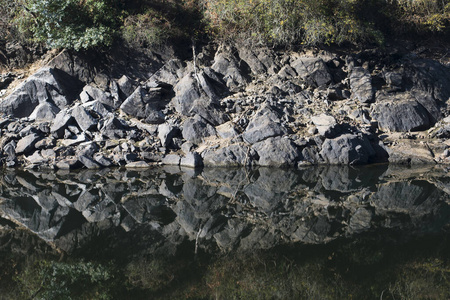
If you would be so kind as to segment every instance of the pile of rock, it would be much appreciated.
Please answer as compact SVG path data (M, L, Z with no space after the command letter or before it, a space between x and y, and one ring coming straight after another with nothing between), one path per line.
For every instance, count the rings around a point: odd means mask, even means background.
M317 54L279 53L266 49L235 48L222 46L210 58L205 52L197 62L173 59L166 62L162 67L140 82L130 79L136 77L128 73L117 79L100 73L93 77L85 67L68 55L62 55L28 78L0 101L1 161L6 166L26 165L30 167L67 169L80 168L97 168L113 166L146 167L150 164L173 164L193 167L206 166L233 166L254 165L284 167L308 164L363 164L388 161L405 163L424 162L449 163L446 140L448 133L446 119L448 101L450 97L450 69L438 62L406 56L393 61L390 56L378 57L364 53L342 57L328 53ZM412 138L402 138L397 133L407 134Z

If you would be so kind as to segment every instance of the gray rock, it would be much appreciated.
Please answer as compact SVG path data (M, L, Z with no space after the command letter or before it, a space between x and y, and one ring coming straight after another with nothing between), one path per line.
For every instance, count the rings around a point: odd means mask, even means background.
M56 166L58 169L67 170L78 169L82 167L83 166L79 160L77 159L71 158L67 158L57 162Z
M372 80L369 71L361 67L353 67L350 72L349 77L350 85L352 94L362 103L369 103L373 102L374 98L374 89L372 85Z
M72 111L72 116L75 120L81 129L81 130L85 131L89 131L96 127L97 123L97 121L85 108L81 106L76 106Z
M355 212L350 219L349 226L349 233L357 233L365 231L370 228L371 228L371 223L373 214L371 211L364 208L359 208Z
M257 164L261 166L282 167L294 166L301 158L301 154L298 148L290 139L282 137L272 137L274 138L269 138L261 142L254 144L252 147L257 153L259 157Z
M18 142L15 150L16 154L26 154L34 151L36 142L42 138L38 135L34 133L31 134L26 136L19 140Z
M122 99L126 99L127 98L132 94L135 89L134 84L131 79L130 79L125 75L123 75L117 82L120 92L119 94Z
M101 165L91 158L85 155L78 155L77 157L80 162L88 169L98 169L102 167Z
M214 126L219 125L227 121L228 119L218 104L218 103L210 99L203 98L199 98L193 102L190 110L188 114L190 116L199 115L205 119Z
M57 138L62 138L64 135L65 130L69 124L72 119L72 116L68 114L66 110L63 110L58 113L53 121L51 126L50 128L50 132Z
M429 115L424 107L416 101L414 97L409 93L403 93L387 96L380 96L376 103L372 105L371 110L372 118L378 121L379 126L382 130L397 131L403 132L428 129L430 125Z
M178 155L174 154L170 154L168 155L167 155L162 159L162 163L166 165L180 165L181 157Z
M326 85L332 82L332 77L324 61L321 58L303 57L292 62L291 65L295 70L299 77L305 80L311 85L316 87Z
M17 87L10 95L3 100L0 109L0 111L9 115L20 118L29 116L40 103L47 102L49 101L56 105L59 109L63 109L67 105L71 103L74 99L73 92L78 89L79 82L64 72L56 69L48 68L42 68Z
M281 124L280 119L277 113L268 105L264 105L262 108L257 111L250 121L245 130L243 134L243 137L246 142L253 144L263 140L270 137L279 136L288 132Z
M169 147L172 143L172 139L178 136L180 129L177 127L167 123L158 126L158 138L160 139L162 147Z
M360 136L352 134L345 134L334 139L326 139L323 144L320 154L326 163L331 164L367 164L376 154L368 139L364 136Z
M96 153L93 155L93 159L102 166L105 167L110 167L114 165L112 161L107 157L104 155L100 153Z
M196 152L189 152L185 157L181 158L180 165L181 166L194 168L203 166L203 160L201 156Z
M234 144L221 148L211 148L207 149L201 153L203 160L204 166L213 167L231 167L251 165L253 157L250 152L250 149L246 146L238 144Z
M182 130L182 134L184 139L195 144L200 144L204 138L211 136L216 136L216 131L213 126L212 126L204 119L197 115L193 118L189 118L183 123Z
M231 49L225 47L221 47L215 54L214 62L211 68L216 72L223 76L223 80L228 88L232 92L237 92L243 89L248 82L247 77L248 72L241 67L241 63L237 59L232 53Z
M39 122L46 121L52 121L56 118L55 117L60 110L60 109L53 104L49 102L42 102L37 106L31 114L30 113L29 119L32 120Z
M103 120L103 124L99 123L99 125L97 125L101 128L99 130L101 134L111 139L124 138L126 135L126 133L129 128L125 121L121 119L117 118L112 114L110 114Z
M218 136L223 139L228 139L236 137L238 134L237 130L235 129L234 124L230 121L218 126L215 128Z
M109 106L115 109L119 107L121 103L118 99L114 99L110 93L106 92L99 88L95 87L91 85L87 85L83 88L83 92L87 94L90 98L91 99L99 102Z
M125 165L126 168L149 168L150 166L149 164L144 161L137 161L133 162L130 162Z
M319 134L328 138L329 138L333 137L336 131L337 123L334 117L324 114L319 114L321 115L311 117L311 120L317 128Z

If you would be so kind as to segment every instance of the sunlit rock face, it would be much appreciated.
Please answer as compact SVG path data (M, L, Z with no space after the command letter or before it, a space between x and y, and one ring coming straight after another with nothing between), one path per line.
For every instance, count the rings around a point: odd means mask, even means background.
M0 187L1 191L0 210L2 220L18 224L37 234L40 238L68 252L79 250L96 242L98 236L106 235L112 238L103 247L114 246L108 243L122 243L127 248L127 241L139 235L141 246L153 251L173 252L184 242L195 242L196 246L205 249L219 249L223 251L272 248L278 245L297 242L317 244L326 243L341 237L384 229L404 232L408 234L439 230L448 224L450 191L448 176L444 169L433 167L425 167L418 169L382 166L361 168L328 166L290 170L268 168L248 169L181 169L176 166L141 171L112 169L90 170L79 172L43 172L10 170L2 172Z

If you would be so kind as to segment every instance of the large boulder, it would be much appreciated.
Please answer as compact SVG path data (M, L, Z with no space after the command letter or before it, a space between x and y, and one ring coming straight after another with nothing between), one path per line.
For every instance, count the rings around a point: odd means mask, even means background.
M292 61L291 65L295 70L298 75L303 79L307 81L310 85L316 87L326 85L332 83L332 77L325 63L321 58L307 57L302 57Z
M367 70L362 67L352 67L350 71L349 78L352 95L357 98L360 102L364 104L373 102L374 98L374 89L372 85L372 81L371 76L368 70Z
M268 105L263 105L255 114L250 121L243 135L244 140L249 143L253 144L268 138L276 136L280 136L288 132L283 126L281 122L280 118L277 112Z
M154 124L160 124L164 122L165 117L161 110L164 106L161 100L163 99L164 89L161 87L148 88L142 87L138 87L122 104L120 108L123 112L127 114L140 119L144 119L147 123Z
M209 148L202 152L201 157L202 155L204 166L213 167L230 167L243 166L250 165L252 161L253 157L249 148L243 145L239 144L233 144L228 146L220 148Z
M430 115L423 105L420 104L416 99L413 94L407 92L393 95L381 95L377 97L377 102L371 106L371 114L372 118L378 121L379 127L383 130L405 132L419 130L425 130L429 128L432 123L430 120Z
M371 159L375 157L376 153L367 137L353 134L345 134L333 139L326 139L323 144L320 153L324 161L329 164L349 164L353 165L360 164L365 164L369 163Z
M231 50L225 47L221 47L215 54L214 62L211 68L218 74L222 75L222 79L225 83L229 90L233 92L237 92L243 89L246 84L248 83L248 79L247 79L249 71L247 65L243 66L233 54Z
M289 138L279 137L272 137L260 142L253 145L252 147L257 153L259 157L257 164L261 166L283 167L294 166L299 161L301 157L301 153L298 148Z
M195 117L189 118L185 121L182 127L182 135L186 140L195 144L200 144L204 138L211 136L215 136L216 132L215 128L209 124L206 120L201 117L197 115Z
M16 88L15 90L0 103L0 112L4 113L11 116L20 118L29 116L40 103L49 102L55 105L60 109L62 109L73 101L79 93L80 86L80 82L66 73L60 70L46 67L39 70Z

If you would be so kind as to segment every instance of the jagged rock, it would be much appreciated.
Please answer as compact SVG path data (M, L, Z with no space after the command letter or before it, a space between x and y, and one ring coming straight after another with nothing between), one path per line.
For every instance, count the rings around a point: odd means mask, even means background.
M311 120L317 128L319 134L328 138L330 138L334 137L337 131L337 123L334 117L324 114L320 114L322 115L311 117Z
M109 167L113 166L113 162L107 157L104 155L100 153L96 153L93 155L93 159L102 166L105 167Z
M52 123L51 128L50 126L50 131L56 139L57 138L62 138L67 127L72 119L72 115L68 114L66 110L61 110L56 116Z
M279 136L287 133L287 130L281 125L279 115L268 105L266 105L257 111L250 121L245 130L243 134L243 137L246 142L253 144L263 140L270 137Z
M364 136L360 136L352 134L345 134L334 139L326 139L323 144L320 154L326 163L331 164L367 164L376 154L368 139Z
M219 125L223 123L228 120L226 116L222 110L216 102L209 99L201 98L194 101L191 108L189 112L189 116L199 115L205 119L214 126Z
M223 76L223 80L228 88L232 92L237 92L243 89L243 88L247 83L247 75L249 71L245 70L247 66L243 66L240 62L239 63L234 55L233 55L231 50L223 47L217 51L215 55L214 62L211 68L216 72Z
M253 158L248 147L238 144L234 144L226 147L216 149L212 148L207 149L201 153L203 160L204 166L213 167L222 167L227 166L231 167L242 166L250 165Z
M58 169L67 170L71 170L81 168L82 166L81 162L77 159L69 158L67 158L57 162L56 166Z
M364 104L373 102L374 98L374 89L372 85L372 81L371 76L368 70L367 70L362 67L352 67L349 76L350 85L352 94L362 103Z
M117 82L117 84L119 88L119 95L121 99L125 99L129 97L133 92L135 89L134 84L130 78L129 78L125 75L123 75Z
M162 147L170 147L173 142L172 140L178 135L180 131L178 127L166 123L158 126L158 138L160 139Z
M99 88L95 87L91 85L86 85L83 89L82 95L83 94L88 95L88 98L85 97L87 96L83 96L85 101L91 99L99 102L109 106L115 109L119 107L121 103L118 99L114 99L110 93L106 92ZM80 94L80 98L82 97Z
M42 164L48 162L48 159L44 158L39 152L38 150L31 155L26 157L27 162L31 164L36 165Z
M111 114L107 116L107 117L103 119L103 123L98 123L100 133L105 136L111 139L124 138L129 127L128 126L124 120L117 118L112 114Z
M195 117L189 118L183 123L182 130L182 134L184 139L195 144L200 144L204 138L211 136L216 136L216 131L213 126L212 126L204 119L197 115Z
M371 227L371 223L373 215L371 211L364 208L360 208L356 210L356 211L353 215L350 220L349 227L349 233L358 233L367 230Z
M84 132L82 134L71 137L73 138L68 138L60 140L61 145L66 146L64 147L74 146L82 143L87 141L88 140Z
M430 95L437 101L443 103L447 101L450 97L450 85L447 83L450 82L450 68L436 61L428 59L417 59L405 64L404 68L405 68L403 75L405 78L405 85L407 90L412 90L424 92L425 94Z
M162 88L158 87L154 88L146 89L142 87L138 87L122 104L120 107L121 110L127 114L141 119L145 119L147 123L155 124L159 124L164 122L164 115L160 110L163 106L161 107L162 92Z
M196 152L188 152L185 157L181 158L180 165L181 166L194 168L203 166L203 160L201 156Z
M168 155L167 155L162 159L162 163L166 165L180 165L181 157L178 155L174 154L170 154Z
M218 136L223 139L228 139L236 137L238 134L237 130L235 129L234 124L230 121L218 126L215 128Z
M428 129L430 126L430 120L426 109L419 103L416 100L409 92L387 96L382 94L378 98L376 103L372 105L371 110L372 119L373 118L378 121L379 127L383 130L406 132L411 131Z
M33 120L38 122L47 121L52 121L56 118L55 117L60 110L60 109L53 104L49 102L43 102L38 105L30 115L28 120Z
M89 131L96 127L97 123L97 121L85 108L81 106L76 106L72 111L72 116L75 120L80 128L84 131Z
M178 59L171 59L161 68L154 74L149 78L149 82L155 82L157 81L166 83L172 86L175 86L179 79L185 76L185 67L186 67L185 63Z
M298 148L293 143L290 139L282 137L272 137L274 138L269 138L259 143L255 143L252 147L257 153L259 157L257 164L261 166L284 167L293 166L301 159L301 154Z
M102 167L101 165L91 158L85 155L77 155L78 161L79 161L88 169L98 169Z
M298 75L299 76L306 81L311 85L317 87L321 86L326 85L332 82L332 77L324 61L320 58L307 57L303 57L295 60L290 64L295 70Z
M74 98L74 90L78 90L79 82L64 72L56 69L48 68L43 68L39 70L20 85L7 97L2 102L2 106L0 107L0 111L14 117L28 117L40 103L50 101L60 109L61 109L72 102Z
M15 150L16 154L26 154L31 152L35 150L35 145L37 141L42 137L37 134L33 133L24 137L18 141L17 145Z
M148 168L150 165L147 163L143 161L133 161L135 162L130 162L125 165L126 168Z

